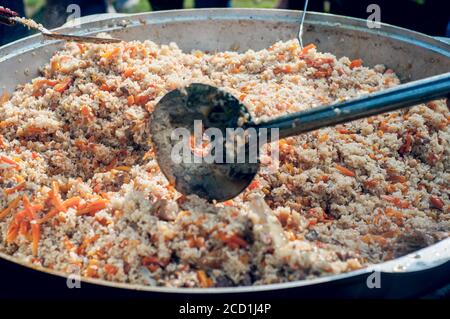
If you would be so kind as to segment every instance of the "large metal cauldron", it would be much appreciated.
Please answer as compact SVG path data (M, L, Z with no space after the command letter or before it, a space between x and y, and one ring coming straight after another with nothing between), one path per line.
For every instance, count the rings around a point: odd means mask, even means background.
M305 296L309 297L326 296L349 297L413 297L434 289L443 282L450 282L450 238L413 254L358 271L316 279L264 286L247 287L199 289L180 289L122 284L90 279L83 280L81 289L67 289L65 274L43 269L36 269L0 252L0 282L2 294L7 297L28 295L33 296L151 296L155 298L184 298L188 293L192 299L196 296L213 298L225 294L239 294L239 296L280 298ZM298 11L239 9L209 9L205 10L188 10L115 16L107 15L88 18L80 28L63 27L64 33L83 34L110 33L115 37L127 40L151 40L157 43L175 42L185 51L196 49L215 51L228 50L244 51L248 49L256 50L268 47L275 42L296 37L300 15ZM369 29L363 20L324 14L308 13L305 25L304 43L316 43L320 50L351 58L362 58L366 65L385 64L396 71L404 82L450 71L450 45L436 39L411 31L383 24L380 29ZM45 64L62 43L57 41L44 41L41 35L35 35L0 48L0 90L13 91L17 84L26 82L38 75L38 68ZM367 279L375 270L380 272L381 287L369 289Z

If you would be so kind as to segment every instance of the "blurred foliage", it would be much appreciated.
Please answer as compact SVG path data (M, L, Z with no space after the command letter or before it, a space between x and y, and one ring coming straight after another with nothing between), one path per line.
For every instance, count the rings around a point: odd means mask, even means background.
M266 8L270 8L274 7L278 0L232 0L233 7L243 7ZM37 12L45 4L45 0L24 0L27 8L27 12L33 14ZM151 10L148 0L139 0L139 3L133 7L127 10L127 12L131 13L147 11ZM194 8L194 0L185 0L185 8Z

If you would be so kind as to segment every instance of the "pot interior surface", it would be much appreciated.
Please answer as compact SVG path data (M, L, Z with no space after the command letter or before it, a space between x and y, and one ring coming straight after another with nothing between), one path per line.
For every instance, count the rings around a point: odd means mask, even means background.
M250 49L255 50L266 48L278 41L288 40L296 37L299 25L300 12L284 10L224 9L206 9L204 10L186 10L148 13L117 17L103 16L96 20L84 23L78 28L63 27L59 30L64 33L85 34L95 34L101 32L107 32L116 37L127 40L151 40L159 44L175 43L186 52L194 50L223 51L230 50L245 51ZM318 13L308 13L305 23L304 43L315 43L321 52L330 52L338 57L346 56L352 59L361 58L368 67L381 63L396 71L403 81L414 80L450 71L450 45L443 42L412 31L383 24L379 29L370 29L364 20ZM0 48L0 69L3 75L0 84L0 90L12 91L17 84L26 82L37 76L39 68L48 62L51 55L64 43L46 40L40 35L36 35Z

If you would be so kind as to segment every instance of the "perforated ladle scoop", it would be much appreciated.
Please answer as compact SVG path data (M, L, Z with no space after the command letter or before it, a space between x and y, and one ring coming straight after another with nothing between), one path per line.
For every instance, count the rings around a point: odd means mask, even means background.
M180 132L194 133L194 120L201 120L203 129L216 128L226 136L227 128L234 129L240 127L247 131L252 127L260 134L266 129L279 128L279 139L350 121L412 106L438 98L450 95L450 73L444 74L405 84L356 99L329 106L318 107L301 112L291 114L257 124L253 122L245 106L229 93L215 87L203 84L192 84L184 88L171 91L162 98L153 111L150 126L153 141L156 148L157 161L163 173L178 191L186 195L194 194L209 200L223 201L236 197L251 183L259 168L259 161L250 162L249 156L243 163L238 163L235 156L235 161L228 163L215 160L210 163L204 160L195 162L191 156L181 158L176 156L180 146ZM251 147L248 142L245 148L245 154L249 154Z

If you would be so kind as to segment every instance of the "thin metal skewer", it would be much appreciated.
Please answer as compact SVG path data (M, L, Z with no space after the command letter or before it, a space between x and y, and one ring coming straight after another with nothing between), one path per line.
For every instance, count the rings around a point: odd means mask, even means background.
M303 49L303 38L302 40L303 34L303 30L304 22L307 10L309 0L305 0L305 4L303 9L303 13L301 19L298 36L298 39L301 49Z

